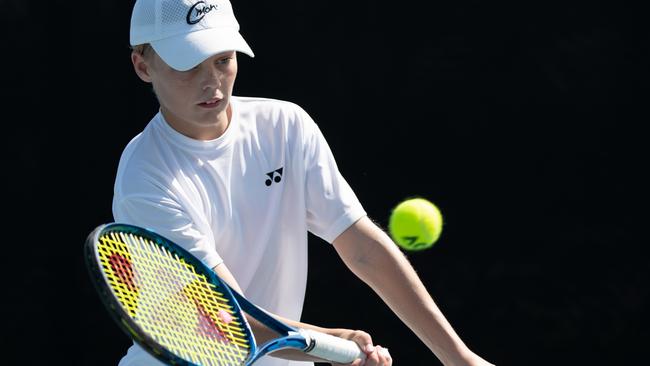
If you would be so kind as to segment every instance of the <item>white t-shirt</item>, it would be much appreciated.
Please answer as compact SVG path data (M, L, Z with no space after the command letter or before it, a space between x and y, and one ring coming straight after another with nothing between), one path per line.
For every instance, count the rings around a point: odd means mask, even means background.
M232 96L232 119L225 133L215 140L205 141L194 140L173 130L159 113L126 147L120 160L114 188L113 213L115 222L130 223L152 229L183 246L212 268L224 261L248 299L265 309L291 319L300 319L306 288L308 231L330 243L352 224L366 214L355 194L339 172L331 151L319 128L305 111L294 103L270 99ZM162 365L134 343L119 366L139 366ZM265 357L256 364L262 366L288 366L312 364Z

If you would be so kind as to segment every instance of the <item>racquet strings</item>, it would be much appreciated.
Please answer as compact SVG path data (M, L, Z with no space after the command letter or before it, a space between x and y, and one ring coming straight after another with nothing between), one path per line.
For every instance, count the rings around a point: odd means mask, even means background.
M113 293L124 310L139 327L155 341L179 357L198 365L241 365L248 357L251 347L246 326L242 321L242 315L230 305L231 301L220 288L209 282L204 274L198 273L194 267L176 254L147 238L130 233L116 232L108 232L100 236L97 248L102 269Z

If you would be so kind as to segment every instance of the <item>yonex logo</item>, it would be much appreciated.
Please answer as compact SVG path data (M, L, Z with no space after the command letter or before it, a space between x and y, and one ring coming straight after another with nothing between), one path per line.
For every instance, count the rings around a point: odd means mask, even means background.
M274 171L265 174L269 177L265 182L266 186L270 186L274 183L273 182L277 183L281 182L282 178L283 171L283 167L280 168Z
M199 1L192 6L189 10L187 14L186 19L187 23L191 25L195 24L201 21L210 11L218 9L218 6L213 4L209 5L206 4L205 1Z

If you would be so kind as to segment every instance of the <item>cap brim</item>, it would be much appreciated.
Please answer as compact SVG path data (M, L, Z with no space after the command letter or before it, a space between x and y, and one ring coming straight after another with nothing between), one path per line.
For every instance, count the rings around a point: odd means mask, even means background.
M238 51L254 57L254 53L238 31L234 29L212 28L189 33L151 42L151 45L161 58L172 68L181 71L186 71L194 67L202 62L206 59L217 54L229 51Z

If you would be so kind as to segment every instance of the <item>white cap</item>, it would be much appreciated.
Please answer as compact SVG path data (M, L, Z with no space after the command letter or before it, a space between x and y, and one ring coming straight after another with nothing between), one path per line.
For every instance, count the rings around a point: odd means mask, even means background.
M230 0L137 0L134 6L131 20L130 37L130 42L132 46L149 43L163 60L171 67L180 71L189 70L213 55L228 51L240 51L254 58L254 53L239 32L239 24L235 18Z

